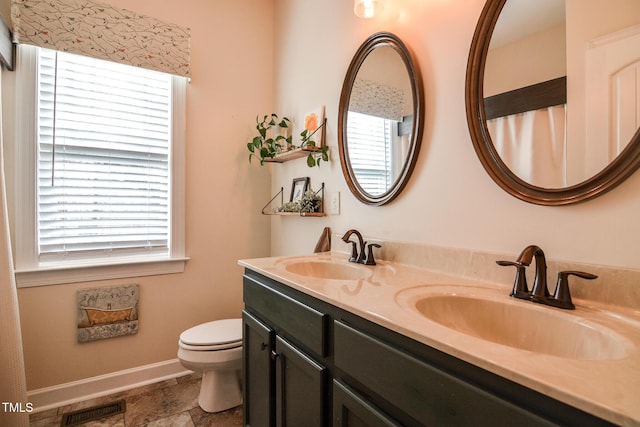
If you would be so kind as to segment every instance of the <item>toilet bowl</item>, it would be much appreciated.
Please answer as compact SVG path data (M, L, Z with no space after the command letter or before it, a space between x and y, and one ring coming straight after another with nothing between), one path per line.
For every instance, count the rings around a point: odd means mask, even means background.
M240 405L242 401L241 379L242 345L242 319L225 319L205 323L193 327L183 332L180 336L179 342L178 357L182 365L186 368L203 374L198 401L201 408L207 412L219 412Z

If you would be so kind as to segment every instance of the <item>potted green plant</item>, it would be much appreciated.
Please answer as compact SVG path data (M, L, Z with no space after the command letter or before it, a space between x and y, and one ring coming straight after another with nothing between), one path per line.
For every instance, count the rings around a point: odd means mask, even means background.
M311 190L307 190L301 199L296 201L286 202L279 208L275 211L282 212L296 212L309 213L320 212L320 210L322 199L315 191Z
M305 129L300 133L301 141L299 145L294 146L292 137L290 133L291 125L291 121L286 117L280 118L275 112L270 115L263 115L262 121L258 115L256 118L256 129L258 133L247 145L249 152L249 161L255 156L260 159L260 164L263 165L267 159L272 159L280 154L295 148L312 149L318 146L313 137L326 123L326 120L319 126L310 127L305 122ZM329 161L328 146L320 146L318 151L309 151L307 158L307 164L309 167L318 166L322 160Z

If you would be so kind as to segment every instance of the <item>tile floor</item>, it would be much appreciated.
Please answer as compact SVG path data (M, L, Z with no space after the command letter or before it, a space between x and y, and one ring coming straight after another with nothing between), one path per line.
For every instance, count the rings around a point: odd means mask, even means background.
M124 398L126 402L126 413L88 422L80 425L88 427L130 427L134 426L159 427L227 427L242 426L242 406L219 413L211 414L205 412L198 406L197 401L200 385L200 375L194 374L148 385L134 389L49 410L38 413L30 414L30 426L41 427L60 426L63 414L96 405L113 402Z

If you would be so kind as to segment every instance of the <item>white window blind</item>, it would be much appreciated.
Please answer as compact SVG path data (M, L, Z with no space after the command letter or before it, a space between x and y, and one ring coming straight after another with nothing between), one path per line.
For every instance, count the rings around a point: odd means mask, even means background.
M76 259L137 254L168 253L170 244L170 215L171 75L66 53L40 49L38 65L37 160L37 236L40 261L58 261L64 256Z
M392 120L365 114L349 111L347 121L348 125L347 130L348 135L349 157L353 170L362 188L371 195L379 195L385 193L390 187L392 183L392 156L391 152L392 130Z

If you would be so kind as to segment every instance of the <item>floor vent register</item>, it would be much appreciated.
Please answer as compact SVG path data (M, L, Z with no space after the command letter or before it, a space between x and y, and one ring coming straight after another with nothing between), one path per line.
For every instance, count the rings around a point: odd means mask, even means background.
M121 398L121 400L114 402L95 406L63 414L61 422L61 427L72 426L107 417L126 412L126 407L125 400Z

